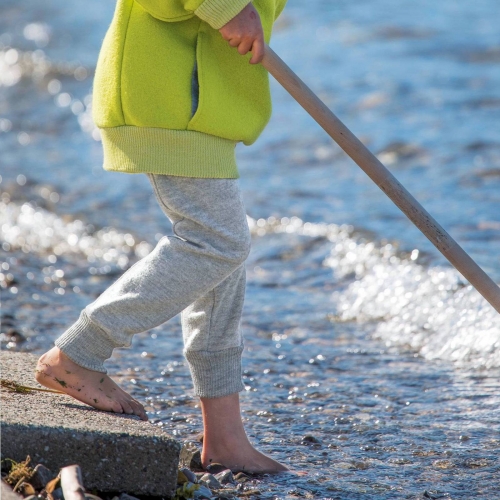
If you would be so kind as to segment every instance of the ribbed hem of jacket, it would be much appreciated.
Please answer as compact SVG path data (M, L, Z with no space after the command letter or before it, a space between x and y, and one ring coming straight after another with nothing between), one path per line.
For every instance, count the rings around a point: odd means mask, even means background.
M127 125L100 129L104 153L104 170L131 173L148 173L188 177L207 178L239 178L235 155L235 141L195 131L131 126Z
M242 382L241 361L243 346L239 346L217 351L189 351L184 353L189 365L193 381L195 394L200 397L211 398L222 397L242 391L245 388Z
M91 321L84 309L78 320L61 336L55 341L55 345L72 360L77 364L87 369L103 373L108 373L102 362L111 357L113 349L116 345L98 325Z
M194 12L198 17L209 24L213 29L219 29L236 16L246 5L250 3L250 0L205 0Z

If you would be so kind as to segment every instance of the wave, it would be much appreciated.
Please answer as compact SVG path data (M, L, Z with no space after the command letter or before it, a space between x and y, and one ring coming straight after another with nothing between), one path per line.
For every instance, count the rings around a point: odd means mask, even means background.
M419 252L401 253L394 244L377 244L354 230L353 226L304 222L296 217L257 219L247 218L253 237L268 237L274 233L295 233L314 238L323 238L329 246L329 254L323 264L332 270L332 278L339 287L332 295L334 307L331 316L334 322L357 322L388 347L409 348L428 359L443 359L474 367L495 368L500 367L500 316L454 269L441 266L426 265L419 262ZM92 274L104 274L126 269L132 261L147 255L153 248L148 242L137 242L133 235L110 228L97 229L79 220L66 220L58 215L29 203L1 202L0 207L0 222L3 251L62 256L68 259L83 259Z
M339 226L332 224L315 224L295 218L249 220L253 234L261 236L274 232L297 233L313 237L322 236L331 242L330 254L323 264L331 268L334 279L345 283L341 290L334 292L333 297L336 310L332 313L334 321L343 322L351 321L370 326L373 336L383 341L387 347L410 348L426 359L445 359L461 365L489 368L500 368L500 316L458 272L452 268L420 264L418 249L403 255L394 244L379 245L358 235L351 226Z

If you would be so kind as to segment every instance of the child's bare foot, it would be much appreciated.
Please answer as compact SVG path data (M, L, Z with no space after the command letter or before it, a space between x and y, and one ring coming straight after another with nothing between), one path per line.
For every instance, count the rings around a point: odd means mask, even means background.
M149 420L142 405L119 387L110 377L105 374L84 368L75 363L58 348L54 347L39 358L36 370L35 377L38 382L46 387L64 392L74 398L98 409L112 412L138 415L142 420Z
M234 471L243 471L249 473L273 473L289 471L287 467L256 450L249 441L245 432L241 418L238 393L218 398L201 398L204 427L202 458L202 464L205 468L212 463L220 463Z

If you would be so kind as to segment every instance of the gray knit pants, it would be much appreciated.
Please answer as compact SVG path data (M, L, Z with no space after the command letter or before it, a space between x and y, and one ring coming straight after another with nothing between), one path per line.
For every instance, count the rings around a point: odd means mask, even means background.
M239 325L245 290L245 263L250 247L250 236L237 181L233 179L202 179L148 174L160 206L172 223L174 236L164 236L152 252L134 265L92 303L83 310L78 321L56 340L55 344L76 363L91 370L107 373L102 362L111 357L113 348L130 346L133 335L158 326L181 312L184 343L184 354L188 362L197 396L211 398L225 396L242 390L241 369L241 357L243 341Z

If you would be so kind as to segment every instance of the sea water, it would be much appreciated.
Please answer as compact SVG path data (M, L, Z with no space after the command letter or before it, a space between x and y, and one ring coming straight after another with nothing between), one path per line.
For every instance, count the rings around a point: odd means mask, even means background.
M243 414L250 438L258 447L304 475L257 478L250 484L264 498L323 498L356 499L428 498L500 499L500 382L500 317L278 84L272 83L274 115L262 138L250 148L238 147L241 184L253 238L247 267L248 285L242 328L245 336ZM91 119L91 84L99 47L113 12L114 2L0 1L0 209L3 348L41 353L77 318L80 310L172 230L153 197L146 177L103 172L99 134ZM430 2L291 0L276 27L271 45L490 275L500 283L500 53L499 6L495 0ZM182 352L180 325L178 319L136 337L131 349L117 351L107 365L123 386L144 402L152 422L182 440L194 439L201 428L201 417Z

